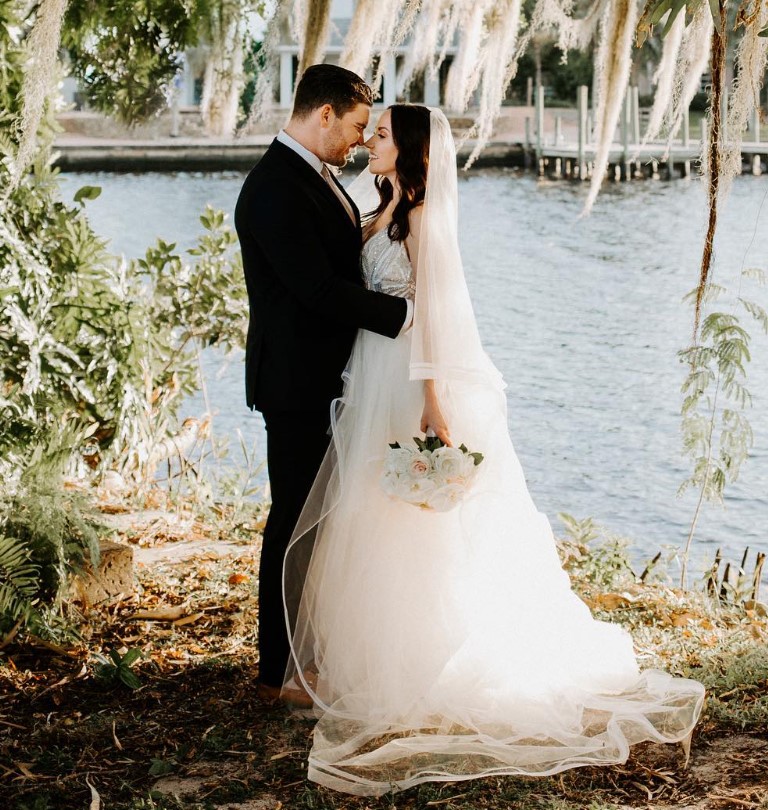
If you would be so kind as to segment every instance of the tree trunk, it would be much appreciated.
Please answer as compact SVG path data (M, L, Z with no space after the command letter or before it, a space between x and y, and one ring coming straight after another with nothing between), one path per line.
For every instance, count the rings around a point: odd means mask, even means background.
M233 134L237 124L239 100L244 81L243 70L243 35L241 15L228 13L222 9L222 15L211 39L209 53L205 68L201 112L207 134L215 136L225 137Z

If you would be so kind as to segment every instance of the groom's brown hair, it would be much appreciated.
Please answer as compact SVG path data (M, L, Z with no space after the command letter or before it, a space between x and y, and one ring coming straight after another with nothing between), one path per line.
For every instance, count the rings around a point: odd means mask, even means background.
M340 117L362 103L372 107L373 101L373 91L357 74L339 66L330 64L320 64L311 66L303 73L296 90L292 115L297 118L305 118L314 110L326 104L330 104L335 114Z

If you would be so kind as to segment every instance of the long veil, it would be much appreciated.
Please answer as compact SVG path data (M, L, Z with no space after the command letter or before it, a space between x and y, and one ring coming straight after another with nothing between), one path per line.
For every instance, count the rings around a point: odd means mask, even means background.
M292 651L285 682L300 682L313 697L317 719L307 776L319 783L357 795L377 795L428 781L449 781L501 774L549 775L579 765L624 762L632 744L643 740L676 741L689 735L699 717L705 691L699 683L655 670L640 672L629 634L616 625L595 621L561 568L548 519L536 510L509 435L503 379L483 349L467 288L458 244L456 154L449 124L440 110L431 110L428 174L419 243L413 328L393 341L361 330L348 365L343 393L331 412L332 441L285 555L283 593ZM387 498L377 483L388 441L406 441L417 432L425 379L433 379L453 438L486 455L471 491L453 511L433 514ZM371 210L373 179L367 170L348 187L361 210Z

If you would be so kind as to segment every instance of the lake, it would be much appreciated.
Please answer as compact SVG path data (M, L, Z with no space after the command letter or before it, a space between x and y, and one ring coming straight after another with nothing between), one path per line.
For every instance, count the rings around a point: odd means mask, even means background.
M559 532L558 512L591 517L614 533L632 538L635 559L646 559L664 545L682 545L696 504L696 492L675 496L690 468L681 455L680 386L686 372L676 354L690 339L693 311L681 300L697 281L706 216L704 188L700 180L637 182L607 185L590 217L578 219L586 190L582 185L542 180L512 170L492 169L460 174L460 240L468 281L485 346L508 382L509 427L535 500ZM113 252L137 257L158 237L189 247L201 229L197 218L207 203L232 214L243 174L97 174L64 175L64 195L71 195L80 185L100 185L104 193L86 206L97 233L110 238ZM753 336L753 363L747 381L755 402L748 415L754 430L755 446L738 482L726 487L726 507L706 506L696 534L694 574L721 546L733 560L748 546L768 551L764 522L768 514L768 341L753 322L745 324ZM738 177L720 215L713 279L735 290L742 267L768 267L768 178ZM204 358L216 434L231 437L230 457L238 459L237 429L265 457L263 423L245 407L241 356L224 363L211 352ZM768 307L765 290L744 281L741 294ZM185 414L198 415L206 409L200 396L185 403Z

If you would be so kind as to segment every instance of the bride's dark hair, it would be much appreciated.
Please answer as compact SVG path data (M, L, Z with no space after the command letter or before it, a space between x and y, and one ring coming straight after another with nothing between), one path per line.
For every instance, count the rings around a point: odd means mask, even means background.
M400 199L393 211L392 220L388 227L388 236L394 241L404 241L410 233L408 217L410 211L423 202L425 194L430 140L430 111L426 106L407 104L390 105L392 136L398 152L395 164L396 175L401 192ZM372 222L384 211L393 198L393 186L389 179L377 175L375 182L380 198L380 202L377 208L365 216L365 223Z

